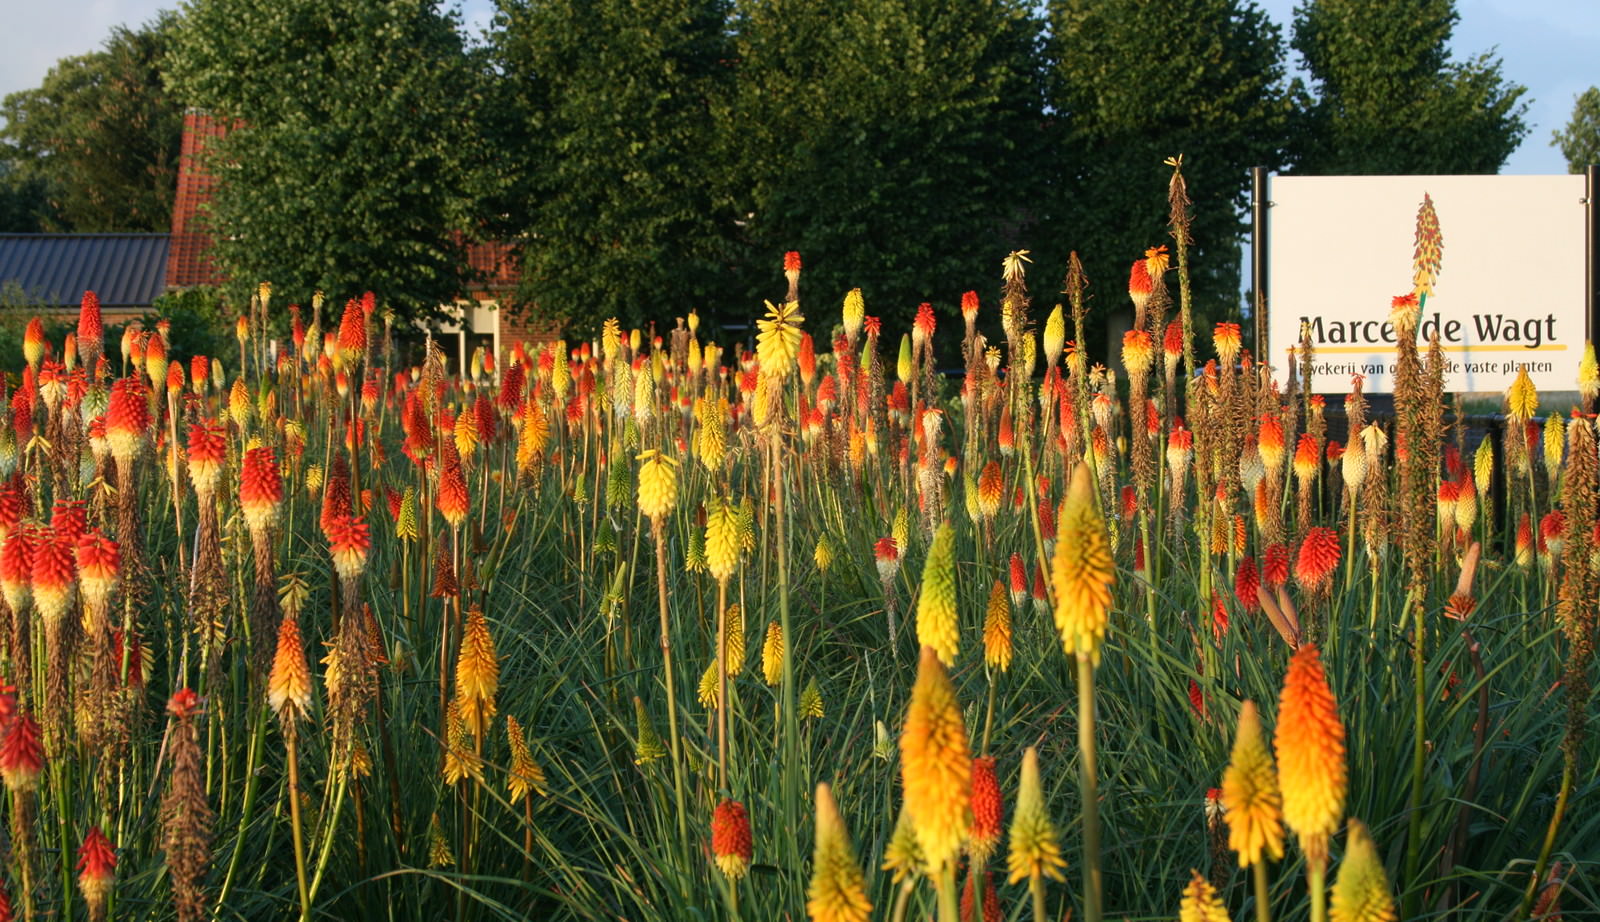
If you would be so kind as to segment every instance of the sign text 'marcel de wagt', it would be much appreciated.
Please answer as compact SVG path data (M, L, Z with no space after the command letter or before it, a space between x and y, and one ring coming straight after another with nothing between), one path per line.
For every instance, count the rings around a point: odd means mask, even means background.
M1392 297L1411 292L1416 213L1425 193L1432 198L1443 238L1443 262L1417 327L1422 349L1437 333L1445 358L1447 391L1503 391L1523 368L1541 390L1571 390L1589 331L1585 309L1584 176L1274 177L1269 247L1269 359L1281 368L1288 348L1308 333L1313 347L1313 388L1326 394L1347 391L1353 375L1362 375L1367 392L1392 393L1397 333L1388 319Z

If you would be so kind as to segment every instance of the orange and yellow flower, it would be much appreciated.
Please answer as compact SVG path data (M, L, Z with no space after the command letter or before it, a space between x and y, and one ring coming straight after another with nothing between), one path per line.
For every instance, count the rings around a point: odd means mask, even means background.
M1281 695L1275 743L1283 805L1283 820L1296 835L1309 860L1326 862L1329 841L1342 820L1347 787L1347 768L1345 758L1345 731L1315 643L1301 646L1291 661Z

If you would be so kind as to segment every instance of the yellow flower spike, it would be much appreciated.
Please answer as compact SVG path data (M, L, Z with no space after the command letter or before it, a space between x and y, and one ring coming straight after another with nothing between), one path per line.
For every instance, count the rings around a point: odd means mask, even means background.
M1002 673L1007 672L1012 656L1012 632L1010 602L1006 587L1002 581L997 579L992 588L986 612L984 632L985 665Z
M1198 874L1196 870L1191 869L1191 880L1185 888L1180 907L1179 922L1230 922L1228 914L1211 884Z
M818 538L814 552L814 561L819 573L826 575L830 569L835 555L832 543L826 534Z
M707 566L713 578L721 582L729 580L737 569L740 551L740 531L737 510L729 503L714 499L708 512L705 539L705 549Z
M885 849L882 870L890 872L893 883L900 884L916 875L926 873L926 864L912 824L907 811L903 807L900 812L890 840Z
M798 712L802 718L813 719L822 719L825 715L824 704L816 678L813 676L801 693L798 700Z
M667 754L665 746L654 728L641 697L635 696L634 701L636 716L636 764L643 765L662 758Z
M1009 883L1015 884L1035 876L1046 876L1057 881L1065 880L1061 870L1067 866L1062 856L1057 831L1048 814L1044 800L1037 753L1035 747L1029 747L1024 754L1012 824L1009 831L1009 851L1008 855Z
M768 686L776 687L781 683L784 640L781 625L776 621L770 621L767 627L762 650L762 660L763 678Z
M508 714L506 718L506 729L512 757L507 783L510 802L515 803L526 798L530 792L543 797L548 794L544 772L532 756L522 728L514 716Z
M953 667L958 652L959 636L956 603L954 531L947 521L938 529L924 567L917 609L917 635L919 643L933 650L944 665Z
M1600 395L1600 363L1597 363L1595 346L1592 342L1585 346L1584 353L1580 361L1577 383L1580 395L1584 400L1592 402Z
M663 519L672 512L676 504L677 488L675 461L657 450L651 448L638 457L643 463L639 471L638 502L641 513L647 518L653 520Z
M789 301L777 306L768 300L766 318L758 320L757 353L763 374L769 374L781 379L787 375L797 358L802 337L801 324L805 318L799 313L799 301Z
M1347 847L1333 890L1330 911L1331 922L1394 922L1397 917L1385 871L1367 827L1360 820L1352 819L1348 824Z
M1528 375L1525 366L1519 370L1516 378L1507 393L1508 413L1514 423L1525 423L1535 417L1538 407L1538 397L1536 389Z
M746 641L744 633L744 616L741 606L735 603L728 605L725 613L727 638L726 661L726 673L731 678L735 678L742 674L746 652Z
M873 907L866 893L864 876L858 863L845 824L829 787L826 783L818 785L816 796L816 836L812 879L808 891L807 909L812 922L866 922Z
M713 658L702 673L697 686L697 700L699 704L708 709L714 709L718 707L719 699L719 679L716 659Z
M1546 422L1543 431L1543 458L1546 471L1552 485L1552 492L1556 489L1554 485L1560 472L1566 445L1566 425L1560 414L1552 412Z
M911 340L908 334L903 334L900 343L896 368L898 380L902 383L909 386L912 376L913 369Z
M498 686L498 663L492 638L482 609L475 607L468 612L463 631L456 673L456 696L460 704L461 717L468 731L477 739L482 739L496 713L495 697Z
M1221 800L1229 830L1229 847L1238 853L1241 867L1248 867L1267 858L1277 860L1283 856L1282 803L1271 755L1267 747L1255 702L1247 700L1242 704L1230 762L1223 776Z
M860 288L853 288L845 295L842 308L842 323L848 340L854 341L859 333L864 321L864 301Z
M1293 655L1281 696L1275 739L1284 822L1296 835L1309 861L1326 863L1329 839L1337 830L1343 815L1347 784L1347 768L1345 760L1345 732L1315 644L1305 644Z
M924 645L904 725L901 744L904 807L910 816L931 873L936 874L957 861L971 822L971 758L960 706L953 684L933 648Z
M417 496L415 487L408 484L403 495L396 524L396 536L402 540L411 541L417 540L420 534L417 519ZM320 478L320 468L318 472Z
M1043 338L1045 365L1047 372L1049 368L1054 367L1065 345L1065 321L1063 308L1062 304L1057 304L1048 316L1044 329Z
M1494 457L1491 439L1485 438L1479 444L1474 456L1473 473L1475 486L1479 496L1488 496L1494 467Z
M1055 621L1066 654L1082 653L1096 666L1107 625L1111 596L1111 586L1115 576L1106 525L1096 506L1088 468L1080 463L1075 469L1069 489L1058 514L1058 537L1055 543L1051 572L1055 606Z

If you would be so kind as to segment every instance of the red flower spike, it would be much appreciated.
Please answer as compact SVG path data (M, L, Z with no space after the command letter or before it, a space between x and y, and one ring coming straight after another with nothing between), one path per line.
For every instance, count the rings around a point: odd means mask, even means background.
M98 826L93 826L78 851L77 865L79 885L89 904L103 906L112 888L115 878L116 857L111 844Z
M333 519L328 530L331 557L342 581L349 583L358 578L364 570L371 542L368 527L362 519L348 515L337 515Z
M1326 587L1340 559L1339 535L1333 529L1322 527L1312 527L1305 535L1295 561L1295 580L1306 591L1318 591Z
M1259 607L1257 591L1261 583L1254 557L1245 556L1241 559L1236 571L1234 591L1237 599L1245 611L1254 613Z
M39 727L28 713L23 712L14 717L0 745L0 774L9 790L14 792L31 790L36 787L38 778L44 768L45 754L41 744Z
M188 719L194 717L199 711L201 700L197 693L188 688L183 688L173 694L168 703L167 710L170 715L179 719Z
M1269 545L1266 550L1262 566L1262 581L1267 589L1274 590L1284 584L1288 580L1290 563L1288 547L1280 543Z

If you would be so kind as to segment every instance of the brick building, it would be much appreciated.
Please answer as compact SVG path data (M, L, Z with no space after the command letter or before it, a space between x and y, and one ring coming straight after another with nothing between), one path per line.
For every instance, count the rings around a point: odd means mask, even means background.
M147 313L156 297L165 291L228 281L208 255L212 239L204 225L204 208L217 183L203 163L207 143L225 135L227 127L201 111L191 110L185 114L171 234L0 234L0 287L13 290L42 307L75 312L84 291L95 290L109 319L127 319ZM441 309L459 319L435 327L436 334L455 337L458 368L463 367L473 348L482 345L501 357L519 340L530 346L555 338L559 329L508 303L520 274L513 245L497 242L468 245L467 258L481 285Z
M467 261L481 281L481 288L466 293L453 304L440 306L460 319L453 323L437 325L436 333L455 337L457 357L462 368L474 347L481 345L501 356L519 340L531 346L557 337L558 328L529 316L526 309L509 307L508 301L520 278L513 246L502 242L468 244ZM204 167L202 155L208 141L224 136L227 127L200 111L190 110L185 116L166 280L168 290L226 281L206 254L212 240L204 228L202 209L211 196L216 181Z

